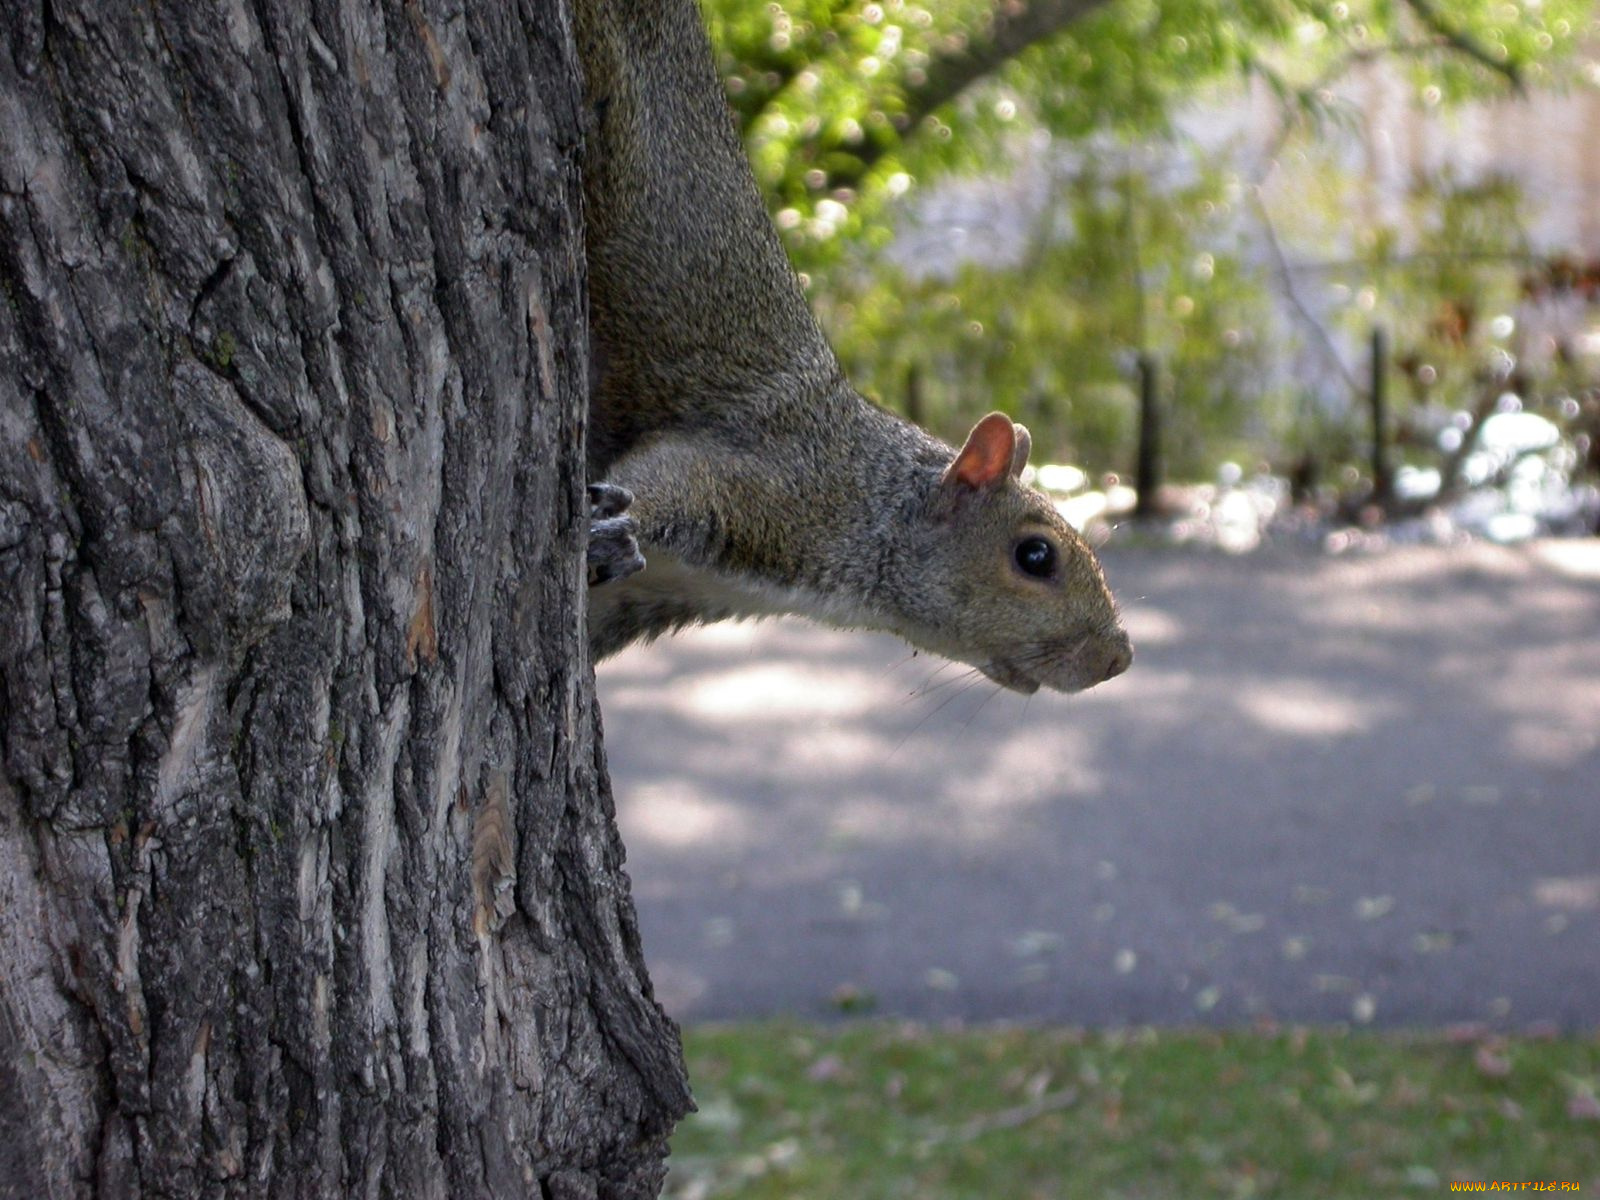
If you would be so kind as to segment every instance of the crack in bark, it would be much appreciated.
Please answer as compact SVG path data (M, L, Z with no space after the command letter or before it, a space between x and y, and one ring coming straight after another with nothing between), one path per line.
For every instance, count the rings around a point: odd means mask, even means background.
M296 42L290 8L252 0L239 29L190 21L186 11L97 9L80 44L67 6L24 103L49 136L57 190L0 200L0 277L15 308L0 313L0 351L26 385L22 433L38 446L0 459L0 495L22 497L19 531L0 561L29 607L26 637L0 639L1 814L32 837L58 923L40 934L64 967L39 984L81 1016L91 1096L69 1115L85 1130L79 1156L38 1145L64 1194L131 1194L332 1195L348 1184L420 1195L532 1189L536 1177L589 1181L553 1196L638 1197L660 1175L661 1131L681 1112L681 1067L664 1018L650 999L619 873L609 802L573 801L572 788L593 792L592 697L578 642L583 467L573 445L584 395L573 44L559 5L495 16L490 2L433 30L454 82L441 98L405 17L390 9L351 82L326 66L335 49ZM498 918L476 937L471 799L492 770L510 779L492 877L475 874ZM530 293L549 311L545 387L522 312ZM597 882L526 869L561 855ZM495 215L527 210L529 236L507 235ZM22 178L9 140L0 145L0 179ZM389 938L372 961L361 936L381 922ZM157 20L160 45L123 35ZM506 29L541 42L530 50L502 41ZM532 132L506 124L533 104ZM486 99L454 109L470 82ZM652 1092L641 1070L672 1078ZM480 142L456 144L461 119Z

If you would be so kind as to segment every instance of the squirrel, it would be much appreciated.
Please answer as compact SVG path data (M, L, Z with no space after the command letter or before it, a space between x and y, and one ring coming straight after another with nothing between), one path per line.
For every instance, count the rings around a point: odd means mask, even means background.
M724 618L797 613L834 626L890 631L920 649L966 663L1012 691L1085 690L1126 670L1133 654L1095 554L1045 497L1019 481L1031 447L1028 431L997 412L977 422L959 452L855 392L811 312L760 195L726 102L695 0L574 0L588 129L583 170L590 319L591 386L588 464L591 502L589 640L596 662L637 640Z

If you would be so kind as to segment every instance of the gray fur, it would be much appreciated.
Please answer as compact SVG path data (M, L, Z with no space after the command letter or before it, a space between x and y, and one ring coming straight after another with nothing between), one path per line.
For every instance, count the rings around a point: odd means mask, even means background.
M593 379L589 452L590 475L627 488L646 568L590 592L590 641L595 658L690 623L795 611L835 625L891 630L920 647L974 664L1006 687L1087 687L1124 669L1131 654L1095 556L1043 497L1021 487L1014 475L1026 459L1025 429L1004 444L1001 477L982 488L944 479L956 451L862 398L850 386L808 307L748 169L693 0L578 0L578 33L592 130L585 169ZM1025 577L1012 560L1015 541L1030 534L1047 537L1059 548L1060 576L1048 582Z

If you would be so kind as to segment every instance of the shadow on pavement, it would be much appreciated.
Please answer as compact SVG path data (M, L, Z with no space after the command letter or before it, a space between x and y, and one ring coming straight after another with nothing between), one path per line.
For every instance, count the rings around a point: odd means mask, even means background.
M1178 552L1110 552L1104 558L1137 649L1130 673L1086 695L1018 697L886 639L787 623L715 627L623 654L600 671L610 760L648 958L663 1002L681 1019L834 1012L842 1001L918 1018L1035 1019L1095 1024L1237 1022L1261 1016L1300 1021L1597 1025L1600 1007L1600 542L1407 550L1340 560L1286 550L1235 558Z

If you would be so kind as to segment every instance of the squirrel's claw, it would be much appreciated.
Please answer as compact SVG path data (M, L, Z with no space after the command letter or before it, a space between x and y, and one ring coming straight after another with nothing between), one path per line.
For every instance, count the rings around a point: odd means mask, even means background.
M592 520L613 517L622 513L631 505L633 497L631 492L622 487L603 482L589 484L587 488Z
M626 489L606 483L589 484L590 524L587 557L588 584L592 587L631 575L645 567L645 560L638 547L635 525L632 518L623 514L632 501L632 495Z

